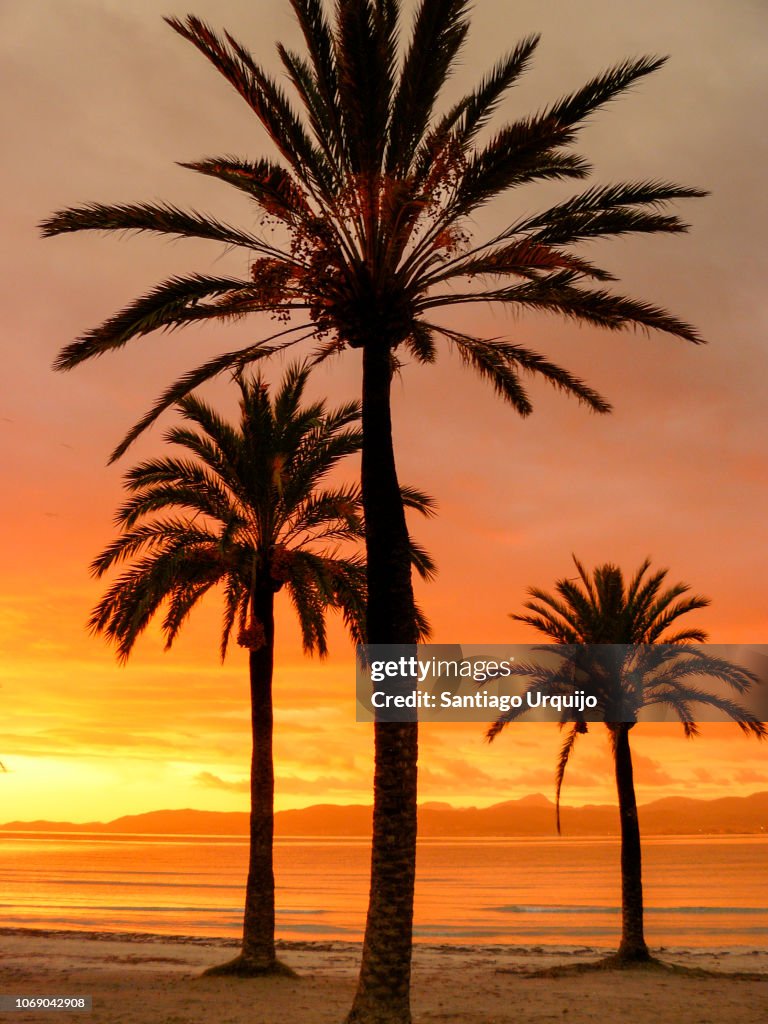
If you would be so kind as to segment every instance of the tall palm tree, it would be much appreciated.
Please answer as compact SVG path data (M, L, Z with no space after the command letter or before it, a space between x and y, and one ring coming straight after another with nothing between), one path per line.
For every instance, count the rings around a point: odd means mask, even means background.
M275 145L281 159L211 158L183 165L242 190L254 202L261 226L240 228L166 203L90 204L57 212L42 225L46 236L75 231L144 231L209 240L246 250L250 277L198 274L171 277L62 350L56 366L64 370L153 331L265 312L282 323L252 345L218 354L173 383L113 453L115 458L167 408L199 384L228 367L245 365L287 346L314 338L317 362L348 348L361 350L363 426L362 477L368 576L367 632L373 643L412 644L417 632L407 532L393 450L390 399L391 378L404 357L431 364L441 343L453 349L523 416L533 409L521 377L538 375L598 413L609 412L609 404L578 377L517 342L491 340L458 330L438 318L458 305L483 303L552 313L596 327L656 329L693 343L700 340L692 327L652 304L607 290L614 276L576 251L580 242L632 233L685 232L686 224L663 208L675 200L704 195L695 189L657 180L593 186L534 215L521 216L485 239L469 242L474 215L491 200L515 187L539 181L585 179L591 167L574 149L582 124L608 103L663 65L664 58L646 57L624 61L539 111L483 135L493 113L529 65L539 38L528 36L496 63L475 89L441 112L439 101L468 33L470 0L419 0L407 42L398 0L337 0L330 17L322 0L289 0L305 40L305 54L278 45L278 57L299 106L239 41L192 16L167 19L172 28L201 52L248 104ZM360 982L349 1021L408 1022L416 819L417 724L380 722L375 725L374 817L370 901Z
M694 707L702 704L730 716L745 733L765 738L766 727L744 707L724 694L702 689L697 681L708 678L743 696L758 680L749 670L715 656L695 645L708 639L702 629L673 626L680 617L710 604L708 598L688 594L691 588L682 582L664 589L668 569L649 572L651 563L647 559L627 583L620 568L609 563L596 567L591 575L574 556L578 578L557 580L554 595L535 587L528 590L533 599L524 603L530 614L510 616L529 625L563 647L557 665L529 663L515 666L512 674L528 677L530 693L568 696L579 690L597 698L597 706L589 715L604 720L611 740L620 818L622 906L622 934L615 962L636 962L651 959L644 935L641 846L629 735L642 708L665 704L679 719L687 738L698 735ZM562 710L560 724L569 728L556 767L557 826L560 830L559 805L564 774L578 736L588 731L588 723L579 707ZM488 731L490 741L528 706L526 701L521 708L503 714Z
M285 973L287 969L276 959L274 933L272 699L275 594L285 587L298 618L305 651L326 655L326 609L339 609L355 642L364 640L365 562L358 555L344 556L336 548L363 537L362 505L358 486L328 486L326 477L343 457L359 452L362 439L357 402L328 412L324 402L302 404L309 368L291 366L273 399L261 377L248 381L240 377L241 417L239 426L232 426L193 394L177 403L183 422L169 431L165 440L185 450L186 455L150 459L127 472L125 484L131 496L116 514L120 535L95 560L92 567L97 577L128 561L128 568L114 581L92 613L90 627L116 644L120 660L127 659L139 635L162 609L166 648L170 648L192 609L212 588L223 588L225 605L220 652L224 660L233 631L249 653L252 737L250 847L241 954L236 959L213 970L217 973ZM407 491L405 502L428 512L429 501L417 491ZM417 548L415 557L422 573L432 572L430 558Z

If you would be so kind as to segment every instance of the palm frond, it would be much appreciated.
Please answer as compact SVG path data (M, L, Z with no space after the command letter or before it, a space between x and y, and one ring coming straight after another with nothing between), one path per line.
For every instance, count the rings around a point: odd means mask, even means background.
M657 181L642 181L603 186L595 186L538 214L515 222L496 237L491 245L511 236L523 234L535 241L553 245L561 245L598 237L631 233L684 232L688 227L676 217L659 213L659 209L676 200L702 197L708 194L701 190Z
M322 99L324 110L327 117L337 158L342 159L343 147L341 126L338 114L338 104L339 88L334 45L332 33L325 16L321 0L289 0L302 31L314 72L314 84L318 94Z
M526 711L526 707L522 705L517 707L511 707L500 715L497 719L486 731L486 739L489 743L494 741L507 725L521 717ZM538 673L543 674L544 678L539 678L529 686L527 692L534 693L538 689L547 690L550 685L548 672L539 666L517 664L513 669L513 675L529 675L535 679Z
M666 57L645 56L638 58L624 61L591 79L585 86L554 104L542 116L570 125L583 121L598 109L628 90L636 82L661 68L667 61Z
M326 19L320 0L290 0L303 34L309 57L308 62L278 46L278 51L307 110L314 135L330 164L348 174L351 170L350 154L347 146L343 111L340 101L339 71L333 33Z
M340 138L336 130L337 125L334 113L328 110L323 97L317 86L315 75L309 62L278 42L277 51L283 65L305 109L314 136L320 146L326 160L331 164L337 161L343 162L343 150L339 149Z
M665 62L665 58L642 57L636 60L626 61L596 77L579 90L557 102L541 114L506 126L485 149L470 159L458 193L456 210L465 215L495 196L515 185L548 178L583 177L589 172L589 165L578 156L561 152L562 147L570 145L574 140L578 126L596 110L629 88L634 82L660 68Z
M210 158L196 162L181 162L180 166L225 182L239 189L255 200L265 213L277 216L289 224L293 224L308 216L312 216L312 211L305 196L288 171L277 163L266 159L250 161L230 156L221 158Z
M652 643L662 639L663 635L670 625L683 615L709 606L710 599L697 595L679 601L670 607L652 607L649 611L648 615L651 624L647 636L647 642Z
M490 73L472 93L466 95L438 120L437 124L425 134L424 141L420 144L414 160L414 180L421 185L438 159L456 152L464 153L477 134L487 123L505 92L512 87L527 67L532 54L538 44L539 36L533 35L521 41L513 51L497 63Z
M379 171L386 143L391 99L394 87L395 40L394 27L380 5L370 0L338 0L336 8L335 59L340 116L344 129L344 142L352 174L369 174Z
M694 721L694 716L690 709L692 705L698 704L708 706L728 716L746 734L750 734L762 739L768 735L765 725L751 712L741 704L723 696L714 694L693 686L679 685L655 688L650 691L645 701L646 706L657 704L664 704L676 711L683 721Z
M217 544L217 537L204 527L174 516L164 517L125 530L99 554L90 565L92 575L99 578L115 565L140 555L146 549L150 549L149 559L181 552L185 547L194 548L202 547L209 551L215 551Z
M434 498L417 488L407 485L400 485L400 491L401 497L404 507L417 511L426 518L433 518L437 513L437 503Z
M421 0L415 19L411 39L404 58L398 87L393 98L385 166L388 173L398 171L403 174L408 172L417 148L429 123L439 93L446 81L467 34L469 0Z
M552 599L548 601L549 605L565 618L581 633L583 642L598 643L604 631L602 624L607 618L598 578L592 594L579 586L577 582L567 578L561 578L556 583L556 590L562 600L556 603ZM542 600L546 597L545 593L532 590L528 592Z
M241 468L240 463L242 452L242 435L196 395L191 394L180 400L177 408L186 421L201 427L201 431L185 425L176 425L164 433L164 440L170 444L183 447L196 456L199 461L191 472L186 472L181 479L211 480L209 486L218 493L237 493L237 474ZM127 473L127 486L131 487L135 481L146 480L146 475L136 476L135 469Z
M432 285L462 277L515 275L537 281L544 273L561 270L571 271L586 277L601 281L613 281L616 277L587 260L561 249L527 238L500 247L450 261L442 267L427 275Z
M365 644L365 634L367 585L365 563L361 558L342 559L334 557L331 568L331 592L335 606L341 610L344 623L353 641L357 644Z
M416 319L412 324L410 333L405 342L407 348L418 362L427 364L435 362L436 358L433 331L428 325Z
M610 330L620 330L639 327L657 330L697 344L702 344L703 340L692 326L676 318L663 309L652 304L601 290L594 290L578 287L573 272L559 272L538 280L506 288L470 293L457 293L421 300L421 309L459 304L496 302L556 313L564 317Z
M518 369L536 376L540 376L557 389L576 398L595 412L606 413L611 411L610 404L582 380L536 353L522 346L504 342L481 339L431 324L432 331L443 334L456 345L460 355L484 376L492 382L502 396L513 405L521 415L527 416L533 408L529 398L519 382Z
M303 649L306 654L316 653L323 658L327 655L327 639L324 609L324 602L321 595L322 579L322 571L318 571L317 562L306 552L296 552L291 567L291 573L286 585L300 625Z
M203 473L188 473L188 480L183 482L176 479L141 490L119 508L114 521L124 529L129 529L146 516L173 507L206 517L243 525L238 512L234 506L230 494L212 477Z
M219 570L215 563L204 556L205 549L191 548L178 540L167 547L163 547L134 562L127 572L116 580L93 611L88 625L92 633L102 633L116 645L118 657L121 662L127 659L135 643L163 603L173 601L174 590L179 590L178 601L183 601L182 592L189 583L198 597L203 595L199 587L206 589L212 585ZM202 574L196 575L192 568L195 563L203 565ZM187 604L187 614L195 601ZM202 563L197 562L202 555Z
M359 487L356 485L316 491L299 501L287 521L284 536L287 543L301 537L321 540L350 538L363 536L362 504Z
M230 575L227 579L224 590L224 606L221 636L219 650L221 662L225 662L231 636L234 627L239 613L245 614L243 606L248 602L248 592L241 586L240 582L234 575Z
M489 74L485 77L476 90L460 102L461 113L456 134L458 139L464 148L487 123L505 94L517 81L529 66L531 58L540 40L540 35L533 34L520 41L513 51L497 62Z
M555 123L532 123L527 121L503 130L485 148L469 158L456 193L455 203L450 209L450 217L466 217L492 199L515 187L537 181L573 179L582 179L590 173L591 167L584 158L558 149L570 138L570 132Z
M187 212L171 204L151 204L147 203L108 205L89 203L79 207L68 208L54 214L40 225L43 236L47 237L78 231L144 231L181 237L207 239L221 242L227 245L242 247L267 255L283 255L256 236L194 211Z
M432 636L432 626L424 611L416 601L414 605L416 633L418 643L428 643Z
M423 580L427 582L434 580L437 574L437 566L433 558L424 547L417 542L411 537L409 543L409 552L412 566Z
M167 608L162 625L162 629L165 640L165 651L170 650L180 630L189 617L195 606L218 581L218 579L196 576L191 579L177 583L170 592L167 604Z
M281 89L255 62L249 52L230 35L223 40L203 20L188 15L184 21L171 17L164 19L176 32L195 46L227 80L246 102L260 120L277 148L305 185L318 188L328 195L333 188L333 170L310 139Z
M472 368L483 378L492 384L494 390L522 416L528 416L534 409L527 393L520 382L519 375L496 345L432 324L432 329L448 338L454 344L463 363Z
M173 277L160 284L101 325L89 331L81 338L62 349L54 365L56 370L68 370L93 357L124 346L133 338L148 334L160 328L173 328L203 317L199 303L206 298L242 292L248 288L248 282L229 278L213 278L200 275L185 277Z
M307 331L305 324L280 331L261 341L237 350L226 352L184 374L165 390L145 416L134 425L111 454L109 462L112 463L122 456L138 437L159 418L164 411L187 396L194 389L228 369L235 367L239 368L265 358L292 345L311 337L314 331ZM302 336L270 346L270 342L301 331L305 332Z
M578 736L587 732L587 724L583 722L575 722L571 726L566 739L562 745L557 759L555 780L556 808L556 822L557 834L561 836L561 792L566 769L571 756Z

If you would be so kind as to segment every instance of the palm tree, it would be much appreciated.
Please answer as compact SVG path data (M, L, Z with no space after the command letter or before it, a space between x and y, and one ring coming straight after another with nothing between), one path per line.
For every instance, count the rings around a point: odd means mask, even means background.
M593 186L536 214L522 216L481 241L469 242L474 215L494 198L518 186L540 181L585 179L591 167L574 149L581 127L592 115L664 63L664 58L646 57L624 61L532 116L516 119L481 139L492 114L529 65L539 38L530 35L497 62L474 90L440 113L437 107L445 84L456 65L469 28L470 0L420 0L407 43L398 0L337 0L330 20L322 0L289 0L306 42L303 55L278 44L278 57L300 107L239 41L192 16L167 21L221 73L253 111L277 149L280 159L209 158L183 166L238 188L255 202L258 226L241 228L165 203L90 204L57 212L42 225L45 236L77 231L146 231L172 236L208 239L248 253L250 277L198 274L171 277L62 350L56 366L65 370L147 333L207 320L229 320L251 313L268 313L280 325L249 346L220 353L175 381L114 451L115 458L168 407L216 373L267 357L275 351L314 338L316 362L348 348L362 350L362 482L368 579L367 630L371 643L413 644L417 634L409 545L392 441L390 387L404 357L431 364L440 343L453 349L523 416L533 409L521 377L537 375L599 413L609 412L609 403L576 376L519 343L474 336L442 323L438 315L462 304L492 303L521 310L547 311L594 327L656 329L693 343L700 340L692 327L654 305L622 296L604 287L614 276L576 251L580 242L633 233L684 232L687 225L663 208L675 200L704 195L695 189L656 180ZM417 723L376 723L371 891L361 975L349 1021L410 1022L409 989L416 825Z
M274 933L272 699L275 594L285 587L297 615L306 653L327 654L325 615L328 608L339 609L356 643L364 640L365 568L360 556L341 556L334 546L363 538L362 508L358 486L326 486L326 477L339 461L361 449L360 408L355 402L327 412L324 402L301 405L309 368L290 367L273 400L263 379L239 380L242 413L239 427L232 426L196 396L188 396L177 405L184 423L170 430L165 439L193 456L152 458L127 472L125 484L131 496L116 514L121 534L93 561L93 571L99 577L120 563L129 562L127 570L114 581L91 615L90 628L115 642L120 660L127 659L137 639L161 608L165 608L162 630L169 649L194 606L213 588L224 588L225 604L220 653L224 660L233 630L249 654L252 735L250 848L241 954L233 961L211 970L217 973L258 974L287 972L275 955ZM429 500L414 490L405 494L406 503L429 512ZM418 568L427 575L432 569L430 558L417 548Z
M591 575L574 556L578 577L559 579L555 586L556 596L535 587L528 590L533 600L524 603L530 614L510 616L563 645L558 665L529 663L516 665L512 674L530 678L528 693L567 696L580 688L598 701L589 717L606 722L613 754L620 820L622 901L622 931L619 949L612 961L621 964L651 960L644 936L641 855L641 844L629 736L641 709L664 704L679 718L687 738L699 734L694 718L696 704L711 707L733 719L744 733L765 738L766 728L750 711L725 695L701 689L696 680L708 678L743 696L757 681L757 676L744 668L710 654L695 645L708 639L700 628L671 629L680 617L710 604L708 598L688 594L690 587L681 582L665 589L666 568L649 574L651 562L646 559L627 584L620 568L609 563L596 567ZM565 771L578 736L589 731L583 712L577 708L562 709L560 724L570 726L558 758L556 773L557 828L560 832L560 795ZM529 705L524 701L522 707L503 714L488 731L490 741Z

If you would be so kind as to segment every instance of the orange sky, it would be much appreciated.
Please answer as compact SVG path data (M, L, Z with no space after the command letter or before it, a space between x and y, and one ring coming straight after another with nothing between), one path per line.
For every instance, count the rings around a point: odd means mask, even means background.
M750 1L627 5L591 0L577 5L477 0L472 37L452 90L466 88L521 36L540 29L544 36L534 68L503 107L508 117L535 110L614 61L644 52L670 53L669 66L595 118L582 137L599 181L664 177L710 189L714 196L681 209L694 228L689 237L601 242L600 258L623 277L623 288L694 321L711 345L698 350L669 338L606 335L531 316L518 320L477 309L455 321L479 332L519 340L565 363L614 401L615 414L599 418L535 384L536 413L523 423L446 352L436 367L406 366L394 389L401 478L428 490L440 503L440 518L415 528L440 563L440 579L421 593L439 643L527 641L531 637L508 620L530 583L546 586L568 569L572 550L589 563L614 559L630 570L647 554L714 600L698 620L717 642L766 642L765 248L762 170L765 166L764 11ZM4 380L0 419L3 474L0 581L0 758L0 819L45 817L89 820L160 807L244 808L248 753L245 663L238 649L223 669L216 658L217 606L199 615L169 656L150 635L125 670L82 626L100 590L88 577L87 563L110 537L123 467L104 468L108 451L172 377L213 352L259 335L259 322L151 338L68 375L52 374L50 363L59 347L168 274L241 267L242 260L206 243L76 236L42 242L34 224L57 207L85 201L173 200L235 221L252 216L242 198L175 165L174 161L227 153L256 156L267 148L252 114L196 53L161 22L161 14L187 9L151 0L39 0L0 10L0 74L5 206L2 259ZM303 662L287 606L282 609L276 685L278 806L369 799L371 731L354 721L352 652L338 630L328 663ZM539 790L551 795L557 729L520 724L488 749L475 725L430 727L423 730L422 798L485 804ZM768 787L766 751L714 725L694 748L664 725L637 729L639 798L683 792L714 796ZM273 68L272 40L297 41L283 0L196 0L189 8L240 36ZM611 799L605 741L598 730L577 752L567 794L576 802ZM476 218L478 232L540 207L565 190L555 185L523 189ZM317 372L312 388L339 400L358 394L359 357L352 353ZM133 449L131 462L162 446L157 429ZM209 394L229 410L234 401L223 383Z

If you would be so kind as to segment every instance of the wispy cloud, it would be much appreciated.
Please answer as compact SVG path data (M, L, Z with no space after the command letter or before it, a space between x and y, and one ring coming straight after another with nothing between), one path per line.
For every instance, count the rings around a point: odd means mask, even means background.
M226 780L208 771L199 772L195 777L195 782L204 787L222 790L227 792L240 793L247 793L251 787L248 779L234 780Z

